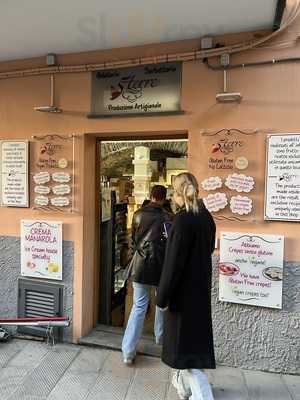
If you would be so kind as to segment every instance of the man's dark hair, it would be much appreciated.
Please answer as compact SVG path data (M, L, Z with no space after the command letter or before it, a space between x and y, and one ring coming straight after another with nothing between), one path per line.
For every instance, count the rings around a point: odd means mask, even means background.
M166 199L167 191L167 190L164 186L160 185L156 185L152 187L151 192L151 198L153 198L158 201L162 201Z
M151 200L147 199L146 198L143 202L141 207L144 207L151 203Z

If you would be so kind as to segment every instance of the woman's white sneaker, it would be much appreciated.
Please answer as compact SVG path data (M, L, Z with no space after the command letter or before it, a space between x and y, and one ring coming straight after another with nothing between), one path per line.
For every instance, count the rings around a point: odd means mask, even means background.
M135 357L135 355L133 356L127 356L129 357L123 356L123 363L126 365L132 365L134 363L136 355Z
M132 365L134 361L132 358L123 358L123 363L127 365Z
M192 395L191 390L187 383L185 381L183 376L183 372L179 370L174 370L173 373L172 379L172 383L173 387L177 390L178 395L181 400L188 400Z

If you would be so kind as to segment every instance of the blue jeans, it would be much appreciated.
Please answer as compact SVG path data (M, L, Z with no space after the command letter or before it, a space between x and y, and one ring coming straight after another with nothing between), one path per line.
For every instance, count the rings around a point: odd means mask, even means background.
M180 373L178 385L182 387L181 393L187 390L188 394L187 398L191 400L214 400L212 390L206 375L202 370L198 369L189 369L185 370L180 370L179 375ZM192 397L188 397L191 393ZM178 387L177 388L178 391Z
M130 314L125 332L122 343L122 348L123 356L127 358L134 358L136 353L136 348L142 334L145 317L148 307L150 299L150 292L151 286L137 283L133 281L133 306ZM156 306L154 329L155 336L156 338L156 342L159 343L162 341L163 329L163 312Z

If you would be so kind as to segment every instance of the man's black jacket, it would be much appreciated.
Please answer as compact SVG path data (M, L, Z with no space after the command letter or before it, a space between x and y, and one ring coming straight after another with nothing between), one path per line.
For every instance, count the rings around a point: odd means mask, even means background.
M150 204L136 211L133 217L132 228L132 237L134 245L134 253L131 265L131 273L133 281L138 283L157 286L159 282L163 264L166 244L166 238L164 228L164 223L171 221L172 216L159 205L155 203L150 203Z

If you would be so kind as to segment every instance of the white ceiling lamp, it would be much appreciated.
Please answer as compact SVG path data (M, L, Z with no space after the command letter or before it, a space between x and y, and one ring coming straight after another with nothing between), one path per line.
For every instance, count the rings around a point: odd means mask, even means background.
M40 106L34 107L34 109L35 111L53 113L61 113L62 111L62 110L55 106L54 103L54 75L50 75L50 105L46 106Z
M223 92L216 95L216 100L220 103L226 103L239 102L242 100L242 96L240 92L228 92L227 89L227 69L225 69L229 66L230 62L230 58L229 54L225 54L221 56L220 62L223 67L224 67L223 76Z

